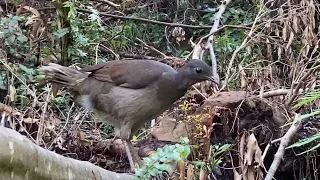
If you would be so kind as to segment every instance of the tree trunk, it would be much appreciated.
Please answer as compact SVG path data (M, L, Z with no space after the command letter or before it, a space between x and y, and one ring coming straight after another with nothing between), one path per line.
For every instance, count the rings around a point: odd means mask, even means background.
M11 129L3 127L0 127L0 179L27 180L74 180L126 180L133 179L133 175L129 174L112 172L99 167L85 161L81 161L65 157L45 149L35 144L28 139L17 132Z

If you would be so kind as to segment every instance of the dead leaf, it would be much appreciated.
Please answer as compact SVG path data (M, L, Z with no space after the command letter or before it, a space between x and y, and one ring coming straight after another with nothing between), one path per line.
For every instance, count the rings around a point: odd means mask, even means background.
M255 154L257 147L257 142L255 137L254 134L252 134L248 137L247 142L247 151L245 155L245 160L244 158L245 163L243 164L248 165L252 165L253 160L254 162L253 158Z
M203 167L201 167L199 176L199 180L206 180L207 178L207 174Z
M181 159L178 163L178 168L180 172L179 178L180 180L184 180L185 178L185 162L182 160Z
M86 135L83 131L79 130L78 132L78 136L81 144L85 146L87 146L91 145L91 144L90 140L88 140L86 139Z
M194 173L194 166L191 164L189 164L187 172L187 180L194 180L194 176L195 178Z
M21 113L15 110L14 111L12 107L11 109L11 107L6 105L2 103L0 103L0 113L5 112L9 114L11 114L15 116L20 116L21 114Z
M185 40L185 32L183 28L181 27L175 27L172 31L172 33L171 33L173 37L175 37L177 43L179 44L179 42Z
M59 149L63 150L67 150L67 149L63 147L64 142L65 144L65 139L60 136L59 138L58 136L56 140L55 140Z
M243 179L246 180L254 180L261 176L261 168L265 168L264 167L262 156L262 152L258 145L258 143L253 133L247 139L247 146L246 148L247 150L244 156L244 160L243 175Z

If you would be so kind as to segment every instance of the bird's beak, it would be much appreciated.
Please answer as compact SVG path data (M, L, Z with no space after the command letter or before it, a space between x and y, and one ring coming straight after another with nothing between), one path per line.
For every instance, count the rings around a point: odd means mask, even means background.
M220 84L218 83L217 79L213 76L208 76L207 78L214 83L219 87Z

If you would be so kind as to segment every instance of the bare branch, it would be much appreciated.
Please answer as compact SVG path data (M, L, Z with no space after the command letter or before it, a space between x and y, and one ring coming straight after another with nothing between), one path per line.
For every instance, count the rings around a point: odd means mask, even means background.
M276 96L286 95L290 93L291 90L289 89L276 89L278 90L273 90L266 92L262 93L262 97L264 98L268 98ZM308 87L307 89L299 89L298 94L302 94L301 93L309 91Z
M205 37L201 38L197 45L194 46L193 54L192 55L192 59L202 59L202 57L206 48L207 49L209 49L210 56L212 63L212 71L214 75L214 78L215 76L218 83L219 81L219 76L217 72L217 63L216 58L213 47L213 36L215 32L217 32L220 21L221 18L223 13L224 13L227 6L231 1L232 0L226 0L224 1L223 1L219 8L219 10L215 15L215 20L213 25L211 28L206 45L205 44L205 49L204 48L203 49L201 44L204 38Z
M275 157L269 169L265 178L265 180L272 180L274 175L275 174L282 159L285 151L285 149L288 145L291 139L297 131L301 128L302 124L302 119L300 118L296 118L296 122L293 123L287 132L282 138L278 149L274 157Z
M112 2L108 0L97 0L100 2L105 3L110 6L116 9L118 9L122 7L118 4Z
M181 27L193 29L208 29L212 27L213 26L205 26L207 25L200 26L202 25L197 26L193 25L189 25L177 23L171 23L158 21L149 19L134 17L124 16L112 14L101 12L100 11L99 15L107 17L115 18L119 19L123 19L137 21L145 22L150 23L164 25L172 27ZM92 13L91 11L84 9L76 9L79 11L88 13Z
M194 48L194 50L197 49L197 51L193 51L192 58L193 59L201 59L200 55L203 54L204 49L201 46L202 41L206 38L208 38L208 39L207 43L210 43L210 41L212 46L213 35L216 31L217 32L220 19L225 10L227 5L229 4L231 0L225 0L220 6L218 11L215 16L215 20L213 26L212 26L209 34L201 38L197 44ZM209 46L207 44L206 48ZM199 50L201 49L202 51Z

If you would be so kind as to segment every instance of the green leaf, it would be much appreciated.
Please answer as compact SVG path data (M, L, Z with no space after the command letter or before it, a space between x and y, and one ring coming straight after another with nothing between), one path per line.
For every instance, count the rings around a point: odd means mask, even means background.
M87 55L87 53L86 53L80 49L76 49L76 54L81 57L86 57Z
M63 7L69 7L73 6L73 3L69 1L67 1L63 3Z
M60 29L55 32L53 32L53 36L54 35L59 38L61 38L65 35L69 33L69 28L63 28L61 29Z
M78 42L83 45L88 45L88 43L89 39L84 35L82 34L78 34L77 39Z
M154 164L154 167L161 171L164 171L169 169L169 165L168 165L164 163L161 164L157 162L157 163Z
M24 64L19 64L19 68L25 72L30 75L34 73L34 70L23 65Z
M21 35L18 36L17 39L19 42L23 43L28 41L28 38L25 36L21 34Z
M65 102L65 98L63 97L55 97L54 101L57 103L64 103Z
M318 133L310 137L300 140L297 142L285 148L288 149L295 147L299 147L305 145L314 141L320 138L320 132L318 132Z
M164 157L160 157L159 161L162 162L167 162L168 159L167 156L162 156Z
M165 154L163 150L164 149L158 148L157 150L157 154L160 154L158 155L163 156Z
M313 91L309 93L308 93L303 97L301 99L299 103L298 103L294 106L293 107L293 108L297 108L302 106L308 103L315 101L315 100L320 98L320 92L319 90L317 91Z
M147 158L143 158L145 165L149 165L153 162L152 161L150 158L146 157Z
M154 176L158 174L159 174L160 171L156 168L152 168L148 169L148 174L152 175L150 176Z
M189 144L189 140L188 137L180 137L180 141L184 144Z
M15 44L14 43L14 42L16 38L16 36L15 35L11 35L5 39L7 40L7 41L9 45Z
M179 153L173 153L173 160L176 161L180 161L182 159Z
M206 165L206 163L202 161L194 161L192 162L196 167L197 165L197 167Z
M143 173L142 169L136 169L135 172L135 176L141 177L142 175L143 177Z
M40 80L46 78L46 75L40 74L38 75L36 75L36 79Z
M320 142L319 144L315 146L308 150L301 153L297 154L298 156L304 154L308 152L313 151L319 148L320 146Z
M216 155L224 152L228 150L231 146L231 144L224 144L224 145L219 147L218 152L217 150Z
M297 120L302 120L313 116L319 114L320 114L320 110L307 114L300 115L298 114L295 118L294 122L299 121Z
M185 150L181 152L181 156L185 158L189 155L191 151L189 147L187 147L184 149Z

